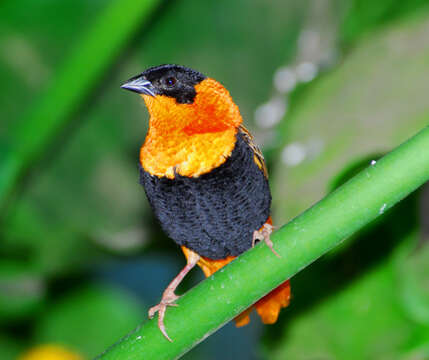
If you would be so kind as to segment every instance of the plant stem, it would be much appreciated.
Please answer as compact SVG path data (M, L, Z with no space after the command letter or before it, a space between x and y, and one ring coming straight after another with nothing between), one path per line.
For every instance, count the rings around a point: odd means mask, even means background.
M18 121L8 136L7 143L0 144L0 209L16 184L19 177L26 169L36 161L73 114L88 96L96 83L119 54L132 34L142 26L149 18L154 8L159 4L161 0L113 0L106 7L87 34L78 45L59 71L54 80L35 105L31 112Z
M349 236L382 214L429 179L429 126L418 134L384 157L375 164L370 166L342 186L276 232L272 237L275 248L283 258L278 259L263 243L243 254L237 259L192 289L178 300L178 308L168 308L165 321L167 331L173 342L168 342L157 328L157 319L145 322L141 327L102 354L99 358L105 360L174 359L179 357L270 291L314 261Z

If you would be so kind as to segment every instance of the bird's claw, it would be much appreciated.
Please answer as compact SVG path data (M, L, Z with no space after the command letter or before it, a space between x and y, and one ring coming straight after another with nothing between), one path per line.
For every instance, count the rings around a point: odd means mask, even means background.
M281 258L281 257L274 249L272 240L270 239L270 235L273 231L274 227L270 224L265 223L262 228L259 230L254 231L253 236L252 243L252 247L254 247L256 243L256 241L261 241L263 240L273 253L279 258Z
M148 314L149 318L152 319L158 311L158 326L160 330L167 340L171 341L172 343L172 339L168 335L165 328L164 319L166 310L168 306L178 306L178 304L174 303L179 297L174 292L167 289L164 293L160 303L157 305L150 308Z

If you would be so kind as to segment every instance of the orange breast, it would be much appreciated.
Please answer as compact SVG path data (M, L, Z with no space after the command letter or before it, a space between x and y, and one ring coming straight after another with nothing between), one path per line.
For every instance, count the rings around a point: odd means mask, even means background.
M148 172L159 177L175 178L173 174L177 173L183 176L194 177L204 174L221 165L230 155L235 145L237 128L242 121L238 108L232 100L227 90L215 80L208 78L195 86L197 93L193 104L178 104L174 98L163 96L152 97L142 94L150 114L149 130L144 144L141 149L140 160L142 167Z
M221 165L230 156L235 144L235 129L231 129L218 133L195 134L191 136L181 133L176 132L164 137L149 137L141 149L140 156L141 165L149 173L162 177L174 178L174 174L177 173L183 176L196 177L205 173Z

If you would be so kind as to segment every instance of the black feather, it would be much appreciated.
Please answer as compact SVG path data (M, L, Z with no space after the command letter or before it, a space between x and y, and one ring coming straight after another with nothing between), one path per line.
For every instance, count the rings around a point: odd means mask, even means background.
M251 247L254 230L259 230L267 220L270 214L271 198L268 181L263 172L255 163L253 150L244 139L244 135L239 132L236 139L236 143L231 155L224 163L210 172L196 177L189 177L176 175L174 179L162 178L152 175L140 168L140 183L144 186L146 194L156 216L160 222L163 229L177 244L182 245L201 255L211 259L222 259L228 256L237 256Z

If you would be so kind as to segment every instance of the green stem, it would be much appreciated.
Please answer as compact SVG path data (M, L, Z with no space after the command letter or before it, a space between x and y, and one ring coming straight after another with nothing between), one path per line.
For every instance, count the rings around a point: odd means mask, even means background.
M70 118L70 116L88 96L96 83L119 54L132 34L142 26L149 18L152 12L162 0L113 0L99 16L90 30L78 45L62 67L49 87L37 102L35 108L28 114L18 121L8 136L8 144L0 144L0 208L15 185L19 177L25 169L35 162Z
M179 299L177 308L168 308L166 316L166 328L169 335L174 341L170 343L162 335L157 326L157 319L145 322L141 327L102 354L99 358L104 360L171 359L179 357L270 291L314 261L349 236L382 214L429 179L429 126L411 139L384 157L375 164L370 166L342 186L276 232L272 237L275 249L282 255L280 260L263 244L243 254L229 265L195 287Z

